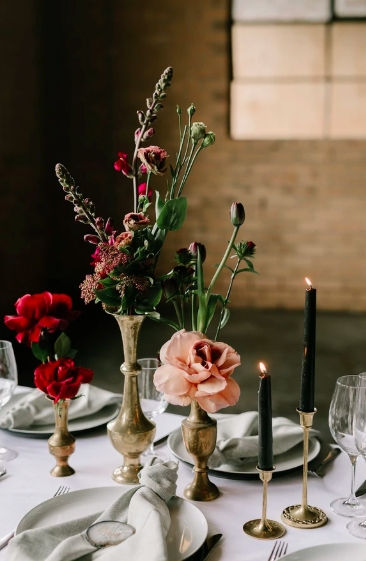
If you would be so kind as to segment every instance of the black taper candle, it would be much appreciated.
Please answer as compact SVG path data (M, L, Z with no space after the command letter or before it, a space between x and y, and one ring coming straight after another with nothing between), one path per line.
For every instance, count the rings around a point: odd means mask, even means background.
M304 327L304 353L302 365L301 382L299 410L305 412L310 412L314 411L315 370L315 354L316 332L316 290L311 285L309 279L306 279L309 285L305 292Z
M272 412L271 389L271 379L262 363L260 363L260 367L261 371L258 395L258 468L262 470L273 470L273 446L272 423Z

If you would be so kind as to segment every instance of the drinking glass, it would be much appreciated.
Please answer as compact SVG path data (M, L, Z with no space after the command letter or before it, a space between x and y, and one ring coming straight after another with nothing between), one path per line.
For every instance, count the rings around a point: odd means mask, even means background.
M17 367L13 350L12 343L8 341L0 340L0 409L9 401L17 385ZM16 451L0 446L0 461L8 461L14 459L17 455Z
M359 452L366 461L366 373L359 374L359 385L357 389L357 395L354 413L354 434L356 446ZM366 520L361 521L356 518L347 525L347 528L353 536L366 539Z
M146 417L150 420L154 420L157 416L165 411L168 404L164 397L164 395L156 389L153 380L154 373L160 364L159 360L155 358L142 358L137 361L141 367L141 372L139 376L139 392L141 407ZM155 452L153 442L145 453L146 455L154 454Z
M333 511L342 516L362 516L366 514L366 510L355 495L355 475L357 459L360 454L356 446L353 427L354 423L354 414L359 382L359 375L346 375L337 379L329 410L329 423L330 431L334 439L340 447L348 456L350 460L352 468L351 488L349 497L339 498L333 501L330 505Z

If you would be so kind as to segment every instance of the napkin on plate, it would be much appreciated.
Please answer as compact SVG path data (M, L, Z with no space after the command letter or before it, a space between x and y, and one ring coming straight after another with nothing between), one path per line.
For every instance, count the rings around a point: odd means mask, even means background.
M154 457L139 474L140 485L127 489L121 489L121 496L102 513L92 513L82 518L71 520L55 525L24 531L11 540L8 547L8 561L74 561L80 559L108 561L118 561L132 559L136 561L168 561L166 537L168 533L171 520L167 503L176 493L177 463L170 461L164 463ZM85 531L92 523L109 520L115 520L127 523L135 528L135 533L118 545L97 549L89 543L85 537Z
M255 411L249 411L241 414L217 416L217 441L216 448L209 461L209 467L214 469L226 465L244 466L246 461L256 458L258 454L258 413ZM303 430L299 425L284 417L277 417L273 419L273 452L275 456L284 453L303 441ZM316 430L311 432L316 435Z
M33 425L46 425L54 423L54 415L53 408L49 399L38 388L25 393L22 399L17 395L13 406L11 406L11 400L3 413L0 412L0 428L24 428ZM112 404L120 404L122 395L113 393L89 384L82 384L79 391L81 397L71 400L69 410L69 420L75 419L94 414L106 406Z

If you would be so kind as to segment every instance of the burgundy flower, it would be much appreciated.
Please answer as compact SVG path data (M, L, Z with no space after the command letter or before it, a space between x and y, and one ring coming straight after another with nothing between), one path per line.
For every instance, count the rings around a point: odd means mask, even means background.
M131 243L133 239L133 233L131 232L123 232L117 236L115 240L114 245L119 248L121 247L125 247L131 244Z
M92 370L85 368L76 366L73 360L69 358L60 358L58 360L42 364L35 369L34 376L34 382L36 387L52 398L56 404L61 399L70 399L76 396L82 383L88 383L92 380L93 374Z
M162 175L166 170L166 158L168 157L168 153L163 149L157 146L151 146L144 148L140 148L137 153L138 156L143 165L145 165L148 172L151 172L156 175Z
M132 166L128 163L127 158L127 154L122 152L118 152L118 158L119 159L114 162L114 169L119 172L121 172L126 176L130 178L132 177L133 173Z
M129 213L125 215L123 222L126 231L133 231L147 227L150 222L149 218L145 214L140 212L141 213Z
M43 293L31 295L27 294L18 299L15 305L17 316L4 316L4 324L10 329L17 331L16 339L21 343L26 343L29 347L34 342L38 342L43 329L47 329L50 332L66 329L70 321L76 317L79 313L72 310L72 300L67 294L52 294L48 291Z
M198 250L199 250L202 264L205 261L206 257L206 249L204 245L202 243L198 242L192 242L188 248L191 255L195 256L196 258L198 254Z
M141 196L146 196L146 183L142 183L138 185L138 195ZM150 201L151 201L153 193L153 191L150 187L148 190L147 196L149 200Z

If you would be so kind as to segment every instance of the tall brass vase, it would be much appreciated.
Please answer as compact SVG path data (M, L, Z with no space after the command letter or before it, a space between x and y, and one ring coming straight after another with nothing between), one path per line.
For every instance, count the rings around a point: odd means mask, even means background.
M215 499L219 496L219 489L208 479L208 469L207 465L208 459L215 449L217 432L217 421L213 419L200 407L196 401L192 401L191 408L189 417L182 421L182 429L183 439L187 450L194 460L194 469L193 467L194 479L185 489L184 494L186 498L198 501L207 501Z
M107 428L109 436L115 449L123 455L124 464L113 471L113 478L116 482L132 484L138 483L138 473L142 467L139 456L142 452L148 448L155 436L155 425L145 417L142 411L139 399L138 384L137 377L141 369L137 362L137 346L140 329L145 316L137 315L121 315L113 314L121 330L124 355L124 361L120 368L124 378L124 385L122 406L117 418L107 424Z
M67 398L66 400L61 400L53 406L55 415L55 431L48 440L48 445L50 453L56 458L56 464L50 473L56 477L63 477L71 475L75 473L74 469L68 464L68 457L74 452L75 446L75 438L68 430L68 415L69 401Z

